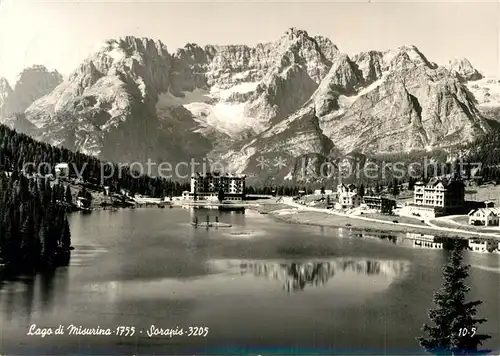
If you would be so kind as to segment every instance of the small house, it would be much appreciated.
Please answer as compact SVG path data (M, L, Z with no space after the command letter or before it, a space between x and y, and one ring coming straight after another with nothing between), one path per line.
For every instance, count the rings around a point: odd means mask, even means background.
M494 208L480 208L478 209L474 209L470 211L468 215L469 219L469 224L479 226L499 226L499 212Z
M494 208L495 206L495 202L491 200L488 200L484 202L486 208Z
M359 207L362 202L362 196L358 195L356 186L353 184L346 185L342 183L337 186L337 191L339 203L341 204L343 208L350 208Z
M55 166L55 173L57 177L68 177L69 175L69 167L68 163L60 163Z
M76 201L76 206L79 208L88 208L90 205L88 200L83 197L79 196Z
M368 209L376 210L386 214L391 213L396 206L396 201L392 199L384 198L386 197L374 196L365 196L363 199Z
M348 192L350 193L345 193L340 195L339 197L339 201L343 208L353 208L361 206L362 199L363 198L356 193L354 192Z
M477 239L469 239L468 243L468 247L471 251L484 253L491 252L497 248L497 244L493 240L487 239L479 239L475 238Z

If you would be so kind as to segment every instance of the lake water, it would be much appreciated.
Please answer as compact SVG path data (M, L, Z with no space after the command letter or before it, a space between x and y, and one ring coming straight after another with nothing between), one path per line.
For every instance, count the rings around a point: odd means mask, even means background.
M432 305L432 292L441 286L441 268L446 258L447 251L411 247L411 242L398 235L396 240L373 235L353 233L349 230L287 224L251 211L220 214L220 221L230 223L234 227L217 229L195 228L189 224L196 213L203 222L207 213L213 216L216 211L173 208L99 211L87 215L77 213L70 216L74 249L70 266L53 274L2 282L0 286L0 352L18 354L183 354L356 353L423 353L415 339L427 317L427 311ZM478 312L489 321L479 327L479 331L494 336L485 346L496 350L500 349L499 321L500 254L483 254L466 252L466 262L472 265L469 284L472 288L470 296L484 301ZM67 327L72 324L76 326L110 328L114 333L117 326L135 327L133 336L69 336ZM65 327L65 335L36 336L27 334L32 323L41 328ZM160 328L185 329L182 336L147 336L152 324ZM205 336L187 336L189 327L201 327Z

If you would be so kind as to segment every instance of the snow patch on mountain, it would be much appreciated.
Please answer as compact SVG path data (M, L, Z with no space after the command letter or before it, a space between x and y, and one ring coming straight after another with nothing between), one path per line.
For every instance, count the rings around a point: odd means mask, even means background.
M217 98L223 100L228 100L232 98L234 93L242 94L254 92L257 88L260 82L241 82L227 89L223 89L216 86L212 87L210 93L212 98Z
M474 140L489 129L484 114L476 109L482 106L500 105L500 90L498 81L478 78L476 69L466 60L454 61L449 67L434 65L414 46L405 46L384 51L368 51L350 57L340 52L330 40L321 36L310 37L305 31L292 28L274 42L262 43L252 47L244 45L209 45L202 47L190 43L172 55L161 42L143 38L127 37L106 41L62 83L29 106L24 112L26 120L36 125L39 139L117 161L145 160L152 155L173 160L208 156L228 162L226 169L260 174L267 173L256 169L258 156L265 155L268 160L280 156L292 162L305 155L327 156L331 153L345 153L355 149L364 152L395 152L432 147L446 147ZM14 91L0 80L0 114ZM25 91L40 93L44 91L32 90L34 81L23 80ZM279 172L281 178L292 174L289 167ZM20 119L11 122L29 126ZM33 100L28 94L26 104Z
M250 132L254 134L263 131L266 127L266 123L254 117L247 115L245 110L246 102L228 101L234 93L248 93L253 91L257 87L258 83L252 82L238 84L228 89L222 89L216 86L209 91L200 89L197 89L191 92L182 91L182 97L175 96L169 92L160 94L157 104L157 111L166 108L174 106L182 106L192 114L194 120L204 128L210 127L227 135L233 138L238 138L243 134Z
M221 102L214 105L199 102L184 105L184 107L192 113L195 121L215 128L231 137L236 138L244 132L250 130L254 132L258 132L262 131L264 126L258 122L255 118L245 116L245 103L229 103Z
M375 81L368 86L359 91L357 95L356 94L356 98L358 98L371 92L376 89L383 84L387 77L387 75L388 74L384 73L381 78Z
M166 92L158 94L158 100L156 106L157 110L174 106L184 106L189 104L198 103L204 103L211 100L210 92L206 90L197 88L193 91L182 91L180 96L175 96L170 92Z
M474 96L477 101L479 106L490 107L496 107L500 106L500 80L493 78L483 78L483 79L467 82L466 85L468 89Z

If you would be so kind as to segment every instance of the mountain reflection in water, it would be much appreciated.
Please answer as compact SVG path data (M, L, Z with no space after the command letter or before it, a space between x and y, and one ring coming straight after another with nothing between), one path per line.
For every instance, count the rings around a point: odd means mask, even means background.
M341 259L337 260L324 262L315 262L267 263L263 262L241 263L240 267L242 274L252 273L254 276L277 280L283 283L283 289L290 293L304 290L307 287L322 287L337 274L344 273L355 273L370 276L386 275L392 278L398 278L403 276L408 270L410 264L406 261L378 260L364 260Z

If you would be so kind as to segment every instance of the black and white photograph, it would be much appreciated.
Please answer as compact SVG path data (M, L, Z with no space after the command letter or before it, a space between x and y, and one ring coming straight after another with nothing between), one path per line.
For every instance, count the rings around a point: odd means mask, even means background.
M425 355L500 355L500 4L499 0L439 1L181 0L0 0L0 355Z

